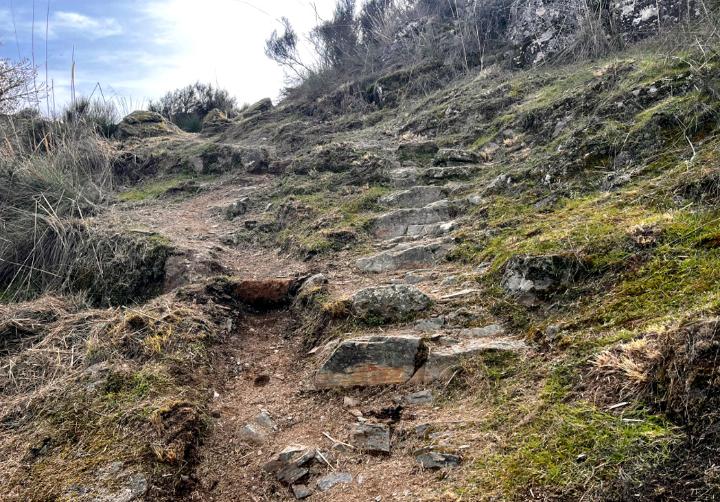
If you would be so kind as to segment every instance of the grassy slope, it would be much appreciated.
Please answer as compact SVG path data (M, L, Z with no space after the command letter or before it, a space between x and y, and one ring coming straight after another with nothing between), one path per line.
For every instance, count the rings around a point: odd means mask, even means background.
M514 180L507 188L486 193L484 205L474 211L455 235L461 244L451 259L461 262L487 293L487 308L538 344L539 352L532 362L488 361L475 370L493 389L488 394L471 385L460 388L447 406L472 399L482 420L480 428L498 437L457 492L469 498L490 497L525 500L529 497L623 499L631 492L643 497L672 496L677 475L669 468L667 482L655 483L653 473L665 472L682 446L681 425L663 417L663 407L641 391L652 386L643 373L621 366L599 369L594 361L609 350L632 342L646 354L656 350L645 335L669 330L686 320L713 316L719 312L720 218L715 205L720 142L717 93L710 88L720 75L720 60L692 52L661 58L657 53L640 51L605 61L512 74L485 72L391 110L344 116L338 125L356 120L367 127L335 134L332 140L370 143L387 131L402 138L427 137L441 144L464 145L481 151L493 141L501 145L498 155L460 191L480 193L500 173ZM382 209L373 205L372 198L384 189L381 184L353 192L362 210L350 211L340 175L318 173L284 180L278 190L277 202L290 199L309 205L313 214L289 231L295 236L314 236L318 228L350 225L364 238L362 222ZM516 254L574 253L587 264L587 273L569 290L542 307L531 309L513 303L498 287L505 263ZM624 385L605 387L603 371L620 372ZM324 241L308 243L316 252L332 253L332 247ZM256 134L286 134L269 121ZM490 265L488 273L471 273L481 263ZM693 481L712 491L712 485L692 474ZM382 148L367 149L382 156ZM293 186L290 196L281 187Z

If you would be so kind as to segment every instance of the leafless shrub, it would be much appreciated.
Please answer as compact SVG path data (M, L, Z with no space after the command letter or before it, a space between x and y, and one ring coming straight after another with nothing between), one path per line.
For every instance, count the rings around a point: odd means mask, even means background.
M9 60L0 60L0 113L8 114L14 112L24 102L38 100L37 90L33 86L33 80L36 74L35 68L27 61L13 62Z

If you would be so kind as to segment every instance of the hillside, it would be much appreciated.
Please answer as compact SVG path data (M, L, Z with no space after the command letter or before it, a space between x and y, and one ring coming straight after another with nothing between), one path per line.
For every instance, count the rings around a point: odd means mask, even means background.
M667 50L672 34L597 57L539 65L484 64L460 73L441 64L410 64L344 83L314 96L300 88L276 105L265 99L230 119L220 112L208 115L199 134L185 133L154 112L136 112L122 120L114 139L101 142L111 162L114 190L86 211L55 223L53 238L33 239L30 294L22 294L14 275L0 268L5 300L0 306L0 483L4 500L333 500L715 500L720 498L717 358L720 354L720 55L715 37Z

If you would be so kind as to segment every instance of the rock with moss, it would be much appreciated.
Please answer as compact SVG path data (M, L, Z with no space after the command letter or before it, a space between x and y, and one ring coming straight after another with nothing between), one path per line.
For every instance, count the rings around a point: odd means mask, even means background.
M146 138L176 134L180 132L179 128L167 120L161 115L155 112L147 111L135 111L124 118L118 126L115 137L119 139L142 138Z
M532 256L526 255L512 257L507 264L502 281L502 285L508 292L516 297L521 303L531 305L547 299L553 294L571 286L585 268L584 263L574 255L557 254L553 255Z
M420 312L429 308L432 302L428 296L415 287L406 285L390 285L384 286L367 288L357 292L351 298L351 313L360 320L373 324L397 322L410 319Z
M257 116L265 113L273 109L273 104L271 98L265 98L249 106L244 110L241 113L242 118L248 118Z
M221 131L227 127L231 122L226 113L218 109L213 109L205 116L202 122L202 133L216 133Z

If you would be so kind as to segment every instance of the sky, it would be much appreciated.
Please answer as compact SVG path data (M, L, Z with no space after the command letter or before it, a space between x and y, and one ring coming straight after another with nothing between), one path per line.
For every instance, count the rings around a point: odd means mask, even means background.
M169 91L199 81L216 84L229 90L241 104L269 97L276 101L284 84L283 70L264 56L264 43L273 30L280 28L279 17L288 17L299 34L307 33L316 23L316 13L323 19L331 16L336 0L0 0L0 59L33 59L38 69L38 81L52 83L55 112L71 100L71 77L74 57L76 96L103 93L106 99L115 99L124 113L140 108Z

